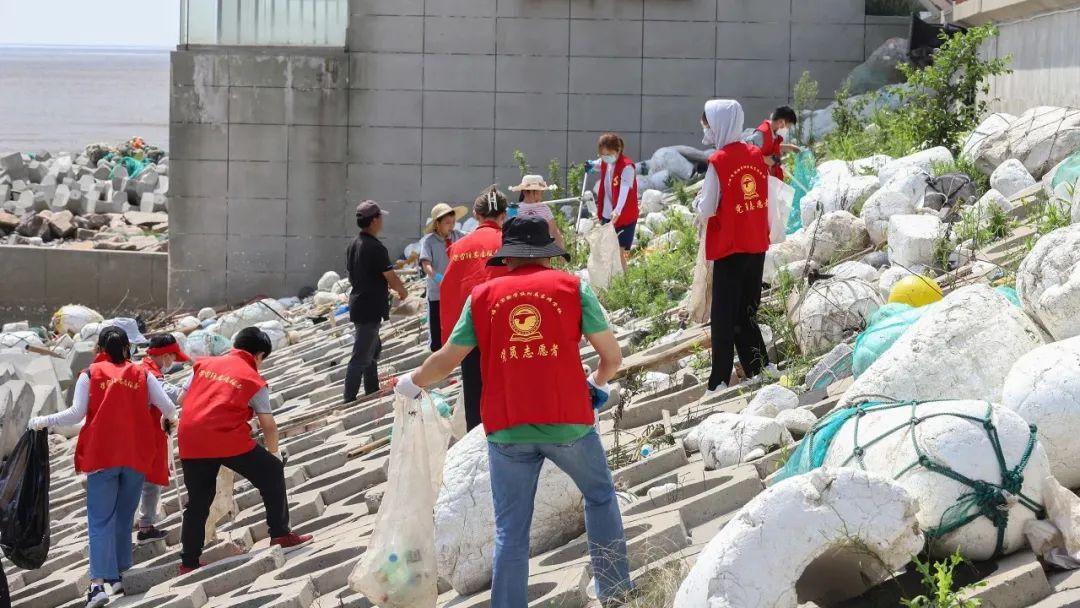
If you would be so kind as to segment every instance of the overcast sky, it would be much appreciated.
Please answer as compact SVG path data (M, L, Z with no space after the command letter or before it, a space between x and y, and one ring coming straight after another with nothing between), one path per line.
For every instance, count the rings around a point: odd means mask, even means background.
M0 0L0 45L78 45L111 46L176 47L179 35L179 0Z

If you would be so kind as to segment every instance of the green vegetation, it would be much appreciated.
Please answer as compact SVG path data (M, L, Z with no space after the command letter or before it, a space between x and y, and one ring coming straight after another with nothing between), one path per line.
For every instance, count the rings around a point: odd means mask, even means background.
M812 133L813 118L802 119L816 107L819 94L819 83L812 79L809 71L804 71L794 88L793 97L794 109L800 120L795 127L796 141L802 144L812 145L815 141L807 134Z
M529 164L525 154L516 148L513 153L513 157L516 164L517 164L522 175L530 174L531 172Z
M798 348L794 323L787 313L787 305L790 300L798 296L798 280L786 270L781 270L778 274L770 295L763 297L762 304L758 314L758 320L772 328L776 345L777 364L783 366L789 385L801 385L815 362L813 358L803 355Z
M598 295L607 310L629 309L636 317L649 317L658 315L677 304L692 283L694 266L698 245L697 230L691 221L676 215L668 218L657 234L673 231L679 235L673 247L652 251L647 254L632 257L626 273L614 279L609 287Z
M987 192L990 188L989 181L989 177L982 173L976 166L973 160L963 156L958 155L953 162L935 162L931 170L934 176L938 176L950 173L962 173L971 177L975 184L977 189L977 196L981 196Z
M933 563L916 556L913 562L922 579L923 585L928 594L900 601L907 608L977 608L982 605L980 600L963 598L972 590L985 585L985 583L978 583L953 590L956 568L966 561L957 548L956 552L945 560Z

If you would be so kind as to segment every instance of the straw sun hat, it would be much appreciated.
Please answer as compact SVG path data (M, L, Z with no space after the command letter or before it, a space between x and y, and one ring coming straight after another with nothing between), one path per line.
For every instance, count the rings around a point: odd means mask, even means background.
M431 218L427 226L427 231L433 231L436 223L445 216L452 214L455 216L455 221L462 219L469 212L465 206L451 207L448 203L439 203L432 208Z
M509 190L513 192L532 191L551 191L555 190L559 187L555 185L548 185L542 176L538 175L525 175L519 185L510 187Z

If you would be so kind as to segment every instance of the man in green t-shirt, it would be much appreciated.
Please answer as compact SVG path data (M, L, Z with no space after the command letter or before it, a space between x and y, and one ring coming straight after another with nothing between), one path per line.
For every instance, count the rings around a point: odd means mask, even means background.
M504 223L502 246L488 264L509 266L509 273L474 289L446 345L429 357L419 369L395 380L395 391L408 398L418 398L422 388L446 378L468 353L478 347L483 358L484 380L481 417L487 435L489 466L496 522L496 533L491 597L493 606L527 606L529 537L535 494L542 463L548 458L573 480L584 496L587 533L598 595L604 607L624 606L633 592L621 515L604 450L594 426L594 411L608 400L608 383L621 365L621 349L591 288L573 275L550 268L550 258L566 254L551 238L546 222L539 218L517 217ZM577 349L582 334L593 345L600 358L597 370L586 379Z

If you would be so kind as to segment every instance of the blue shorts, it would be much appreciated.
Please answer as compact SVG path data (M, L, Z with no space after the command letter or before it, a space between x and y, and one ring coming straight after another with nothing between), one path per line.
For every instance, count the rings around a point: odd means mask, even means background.
M628 251L632 249L636 230L636 222L616 229L619 244L621 248ZM611 221L600 217L600 222L603 226Z

